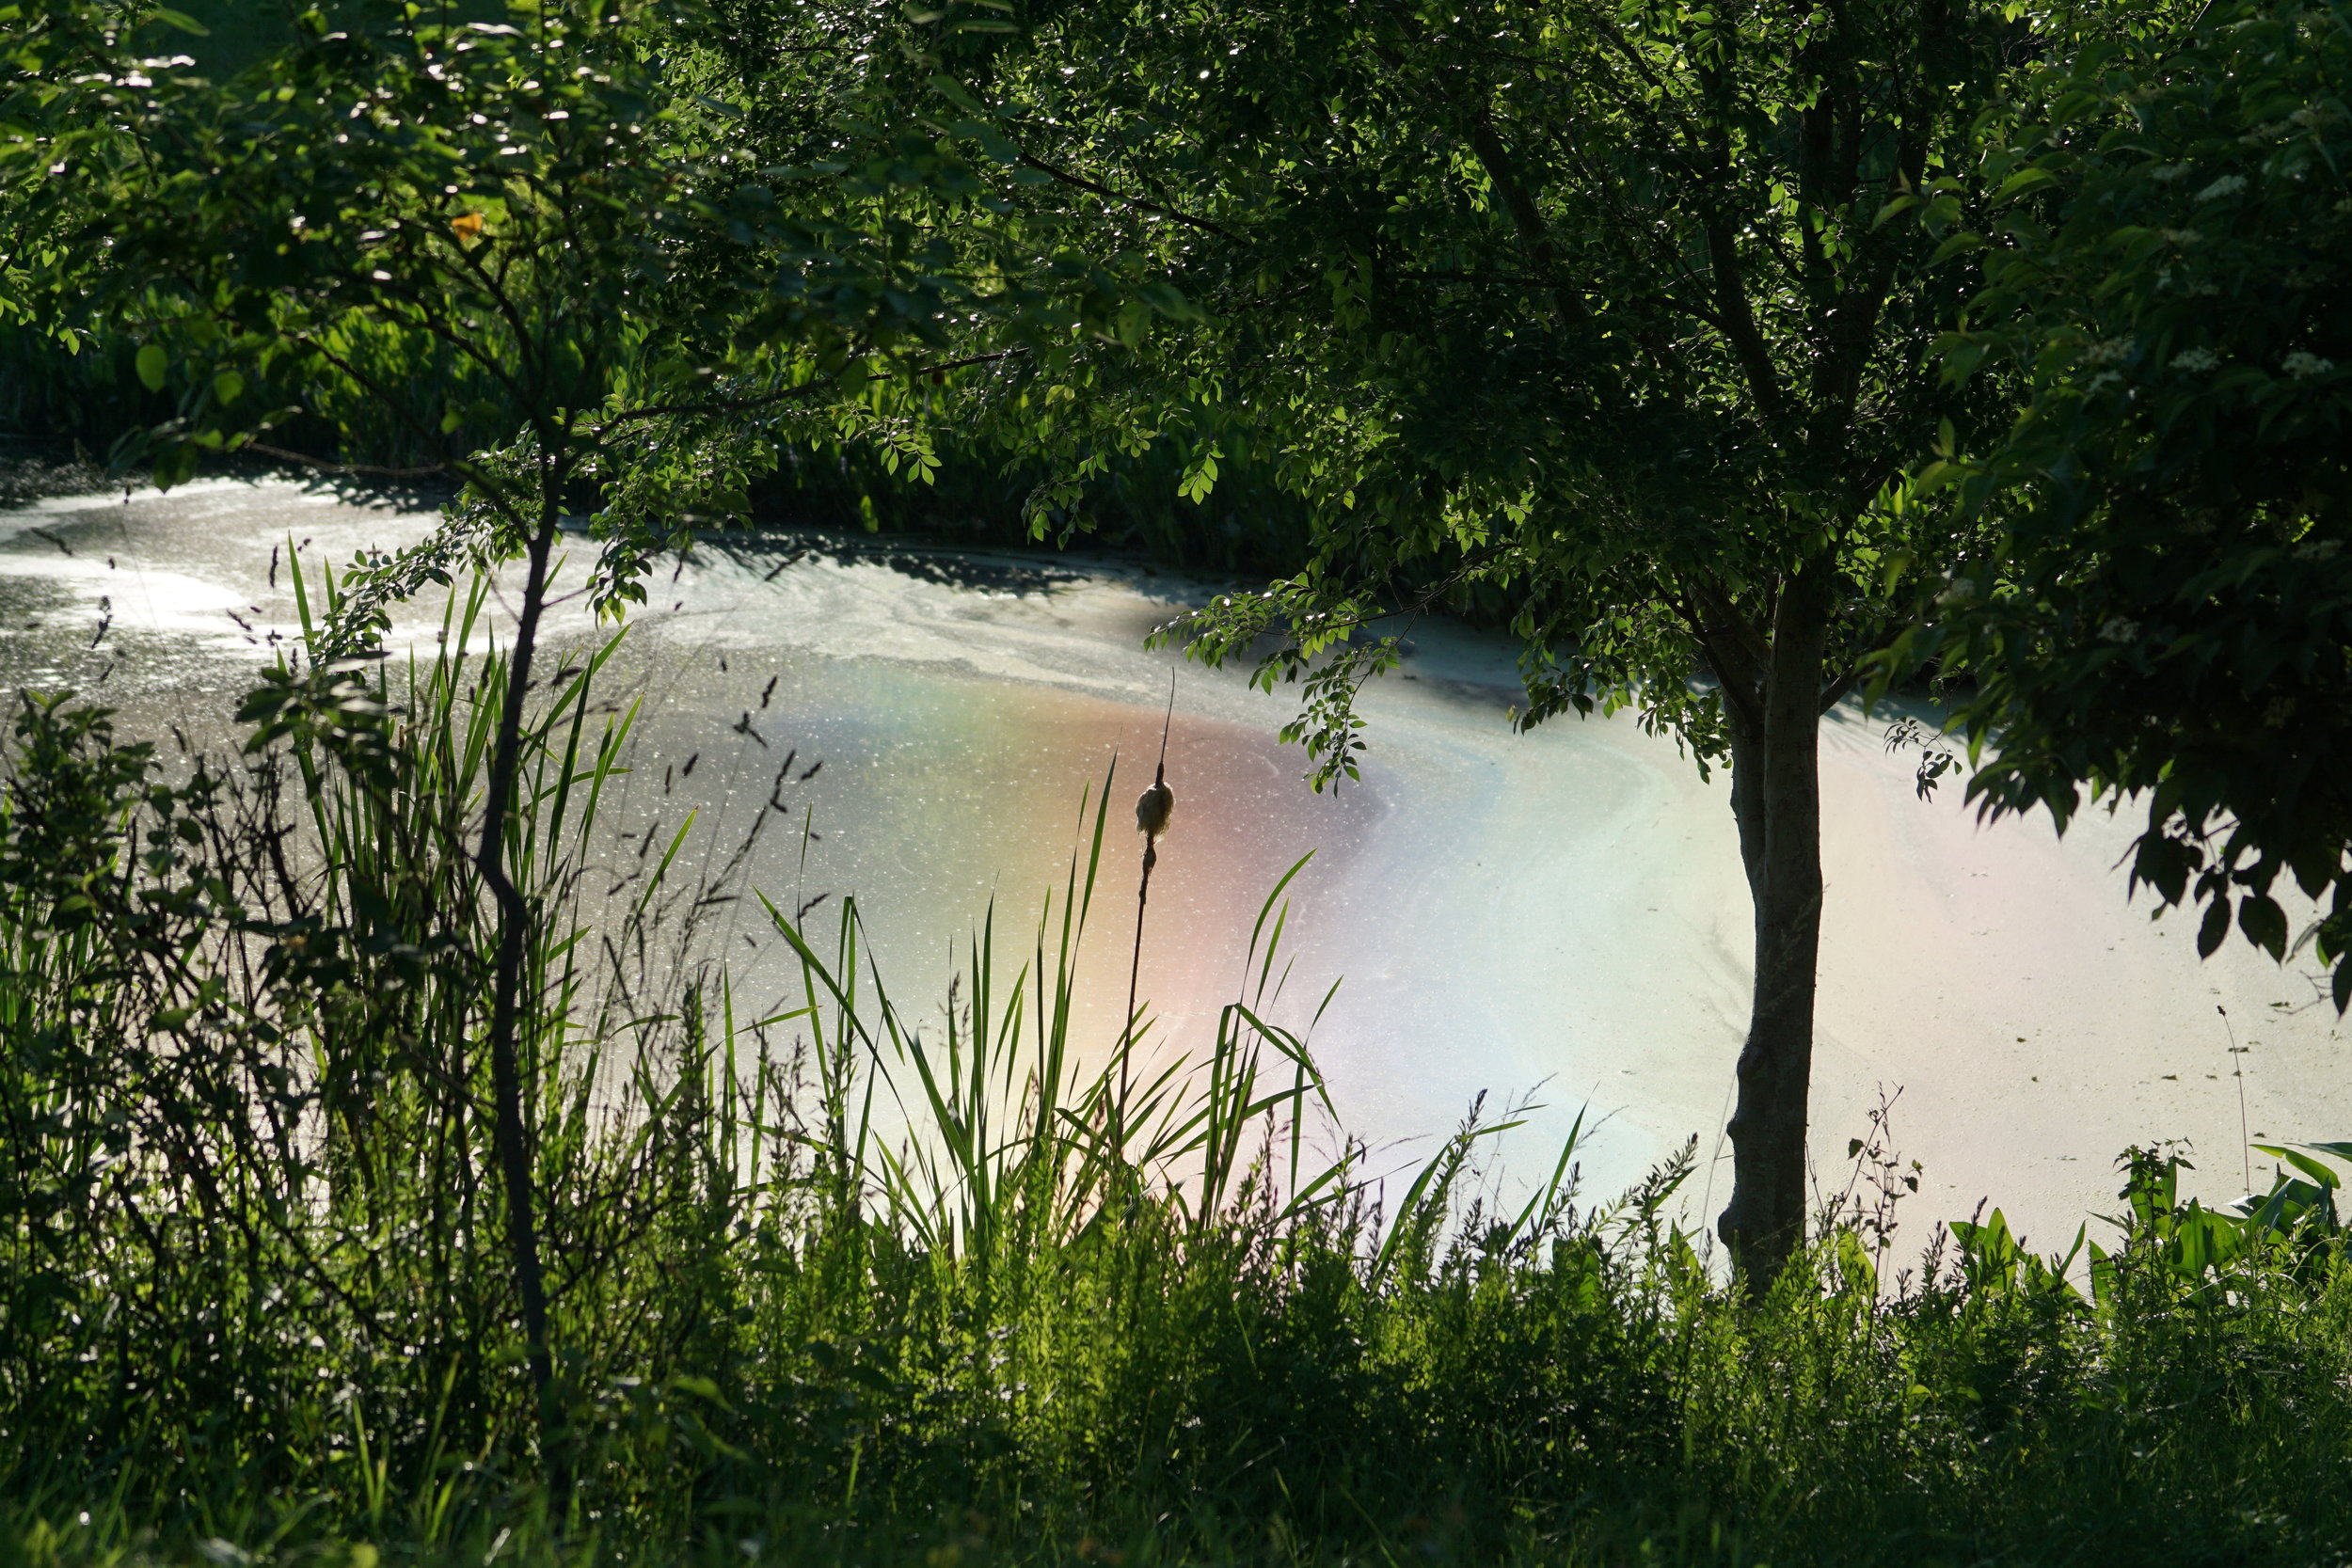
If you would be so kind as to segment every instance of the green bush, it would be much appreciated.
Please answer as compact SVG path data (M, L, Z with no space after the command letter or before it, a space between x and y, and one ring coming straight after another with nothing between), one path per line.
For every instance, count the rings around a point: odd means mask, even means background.
M540 700L511 872L536 910L523 1038L559 1405L544 1443L529 1387L480 1059L490 913L466 846L503 673L469 646L480 587L456 594L437 658L284 665L246 704L246 749L191 763L120 738L105 713L56 696L22 700L0 808L0 1555L31 1563L596 1560L1053 1561L2333 1562L2347 1534L2339 1474L2352 1449L2352 1293L2325 1159L2281 1150L2296 1173L2247 1214L2176 1200L2177 1157L2132 1154L2117 1247L2054 1261L2027 1253L1998 1216L1942 1232L1919 1267L1889 1279L1884 1207L1828 1213L1809 1260L1761 1304L1730 1293L1670 1217L1687 1152L1622 1200L1585 1206L1564 1173L1515 1214L1470 1198L1487 1125L1474 1116L1386 1211L1357 1148L1317 1169L1289 1134L1322 1085L1263 988L1235 999L1200 1060L1129 1085L1076 1038L1071 990L1102 864L1102 832L1031 930L978 932L940 1025L920 1025L873 981L853 901L823 935L771 910L803 975L798 1002L751 1019L695 934L715 886L680 833L623 897L594 876L602 791L625 762L628 719L590 700L604 650L585 649Z

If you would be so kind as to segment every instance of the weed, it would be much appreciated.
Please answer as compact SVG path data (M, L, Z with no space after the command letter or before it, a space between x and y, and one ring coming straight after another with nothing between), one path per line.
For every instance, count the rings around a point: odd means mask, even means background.
M1522 1208L1490 1211L1474 1178L1500 1121L1474 1111L1387 1207L1354 1144L1316 1162L1305 1129L1332 1111L1278 962L1293 866L1248 933L1244 984L1200 1053L1131 1073L1136 1014L1103 1052L1074 1006L1114 780L1089 796L1082 851L1033 923L983 918L935 1024L883 988L856 900L761 902L798 974L786 1004L746 1016L701 913L755 861L691 822L614 853L606 813L636 714L590 700L613 644L587 648L531 694L502 864L528 914L514 1040L547 1317L543 1338L524 1324L485 1039L500 919L474 852L509 671L472 646L485 604L479 582L453 594L437 653L409 660L289 657L246 705L243 752L171 764L95 708L51 695L20 701L0 806L0 1562L1539 1562L2332 1561L2347 1533L2337 1474L2352 1446L2352 1291L2333 1196L2342 1145L2287 1150L2270 1195L2221 1212L2176 1198L2177 1151L2130 1154L2114 1247L2040 1257L1995 1212L1941 1233L1916 1270L1883 1279L1892 1204L1909 1189L1880 1117L1804 1266L1759 1304L1727 1293L1671 1214L1692 1148L1613 1202L1578 1193L1572 1141ZM301 583L323 623L339 612L332 574ZM788 761L757 820L787 819ZM535 1342L548 1350L545 1402L526 1371Z

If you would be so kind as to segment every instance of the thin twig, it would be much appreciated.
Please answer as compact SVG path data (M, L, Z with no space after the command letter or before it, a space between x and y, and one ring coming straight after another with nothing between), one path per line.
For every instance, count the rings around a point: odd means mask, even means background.
M2243 1050L2236 1045L2233 1027L2224 1007L2217 1004L2217 1012L2222 1019L2230 1044L2229 1053L2234 1058L2233 1074L2236 1080L2241 1115L2241 1149L2244 1190L2251 1195L2250 1164L2250 1135L2243 1075Z
M1113 188L1024 153L1018 158L1021 164L1042 173L1058 182L1230 240L1241 238L1233 230L1209 220Z
M305 467L325 474L396 478L420 478L449 475L453 469L446 463L419 467L391 467L365 464L339 463L257 441L246 443L237 451L259 454Z

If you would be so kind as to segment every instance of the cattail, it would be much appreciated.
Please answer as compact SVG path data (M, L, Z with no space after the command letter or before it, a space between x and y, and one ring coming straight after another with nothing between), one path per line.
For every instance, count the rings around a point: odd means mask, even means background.
M1174 673L1171 669L1170 690L1154 782L1137 800L1136 813L1137 829L1146 836L1138 890L1137 915L1126 1014L1120 1043L1120 1082L1118 1097L1113 1105L1111 1128L1113 1148L1123 1154L1142 939L1150 879L1157 860L1156 840L1168 831L1175 798L1166 780L1167 749L1175 692Z
M1138 797L1136 808L1136 826L1153 842L1167 832L1174 804L1173 793L1163 776Z
M1145 864L1146 874L1156 859L1155 841L1167 832L1174 806L1174 796L1166 780L1168 744L1175 693L1174 673L1171 669L1169 695L1153 784L1138 797L1136 809L1137 830L1146 835Z

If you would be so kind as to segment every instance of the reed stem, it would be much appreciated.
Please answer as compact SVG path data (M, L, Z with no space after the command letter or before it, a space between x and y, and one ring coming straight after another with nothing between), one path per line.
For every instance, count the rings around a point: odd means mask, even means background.
M1125 1124L1130 1088L1132 1052L1135 1039L1139 971L1149 884L1156 861L1156 840L1168 821L1166 764L1175 692L1175 671L1170 671L1170 686L1153 785L1144 798L1144 802L1158 802L1156 817L1148 819L1143 802L1138 805L1138 826L1146 836L1139 881L1137 916L1131 964L1130 985L1120 1046L1120 1084L1112 1116L1112 1143L1124 1156Z

